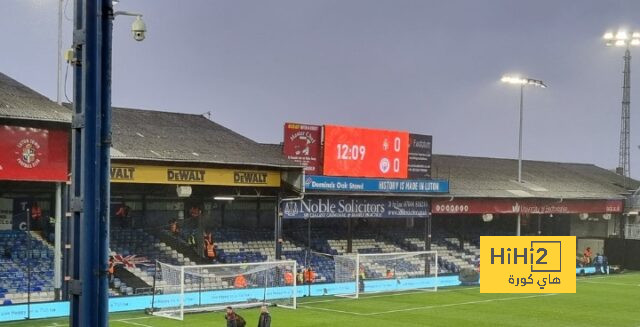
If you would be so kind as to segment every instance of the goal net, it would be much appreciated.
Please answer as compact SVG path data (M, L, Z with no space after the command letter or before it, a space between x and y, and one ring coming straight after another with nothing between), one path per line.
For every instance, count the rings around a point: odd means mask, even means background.
M365 254L349 254L334 257L335 267L335 282L343 284L344 293L337 296L358 298L360 294L412 290L437 291L438 281L438 259L436 251L421 251L419 252L385 253Z
M295 275L296 269L296 261L276 261L255 263L178 266L157 262L153 288L154 290L150 312L155 315L179 320L183 320L185 313L223 310L227 305L236 308L244 308L265 305L274 305L295 309L297 292Z

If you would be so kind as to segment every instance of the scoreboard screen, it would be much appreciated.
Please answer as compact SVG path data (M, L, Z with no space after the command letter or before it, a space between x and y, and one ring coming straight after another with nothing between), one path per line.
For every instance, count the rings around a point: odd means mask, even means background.
M375 177L379 178L407 178L408 168L409 132L359 128L330 125L324 125L324 157L323 174L329 176Z

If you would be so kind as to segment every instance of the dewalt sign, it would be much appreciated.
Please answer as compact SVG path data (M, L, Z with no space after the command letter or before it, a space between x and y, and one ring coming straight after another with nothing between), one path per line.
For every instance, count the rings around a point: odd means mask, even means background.
M128 165L112 164L111 169L111 182L116 183L137 183L160 184L199 185L242 186L279 187L281 181L279 171L245 170L202 168L178 167L153 166L141 165Z

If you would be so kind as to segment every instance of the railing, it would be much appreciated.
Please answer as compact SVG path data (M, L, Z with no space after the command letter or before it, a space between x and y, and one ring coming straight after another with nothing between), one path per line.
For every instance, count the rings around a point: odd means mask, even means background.
M628 239L633 239L640 240L640 224L626 224L625 229L625 238Z

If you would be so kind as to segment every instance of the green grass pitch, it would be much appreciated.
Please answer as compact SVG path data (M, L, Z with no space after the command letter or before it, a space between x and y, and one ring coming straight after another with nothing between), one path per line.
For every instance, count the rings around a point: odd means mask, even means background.
M441 289L437 292L410 291L401 293L393 293L364 295L358 300L332 297L299 298L299 308L295 310L274 307L270 309L274 327L285 326L305 327L340 326L388 327L401 326L592 326L619 326L640 327L640 273L627 273L622 275L578 277L576 294L479 294L479 287L454 287ZM187 314L184 321L177 321L164 318L147 316L140 312L110 315L110 326L121 327L226 326L222 312L193 314ZM0 327L45 327L66 326L69 321L65 318L1 323ZM258 308L237 311L247 320L247 326L257 326Z

